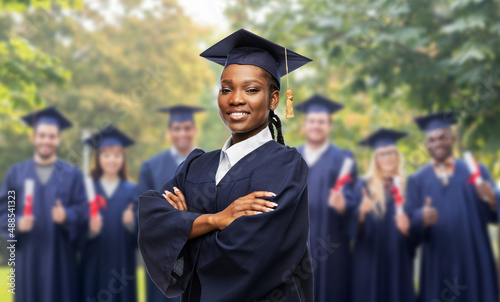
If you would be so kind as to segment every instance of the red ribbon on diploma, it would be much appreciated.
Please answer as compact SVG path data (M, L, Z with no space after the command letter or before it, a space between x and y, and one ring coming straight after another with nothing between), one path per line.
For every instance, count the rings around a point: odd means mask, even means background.
M403 197L398 186L394 185L393 188L393 194L395 199L396 205L397 207L401 207L403 202Z
M477 162L475 162L476 170L470 177L467 182L469 184L473 183L474 185L476 184L476 180L481 177L480 170L480 168Z
M105 199L103 196L96 194L93 200L89 202L90 210L90 216L93 218L97 217L100 208L107 208L107 204Z
M334 188L334 192L338 193L347 182L352 181L350 174L345 174L345 175L339 178L336 183Z
M28 216L32 214L32 202L33 200L32 195L27 195L25 198L24 208L23 215Z

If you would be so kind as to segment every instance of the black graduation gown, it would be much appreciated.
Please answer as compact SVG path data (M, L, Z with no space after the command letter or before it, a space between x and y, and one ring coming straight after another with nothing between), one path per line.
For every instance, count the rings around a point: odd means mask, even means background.
M81 267L82 285L83 289L80 301L109 301L132 302L137 301L136 278L136 263L137 231L132 232L123 225L122 216L129 204L133 204L136 211L137 203L136 189L134 184L122 179L116 189L111 196L105 197L107 206L99 210L104 224L99 234L95 237L86 239L82 252ZM97 195L106 196L101 184L97 180L94 184ZM84 229L88 235L88 224Z
M346 183L343 189L346 205L346 212L342 216L328 205L329 192L335 185L345 157L354 158L351 152L330 144L327 149L320 157L315 164L309 167L308 186L311 227L310 238L311 256L314 266L314 298L316 302L350 302L351 263L350 240L348 230L348 219L354 207L353 193L357 176L356 164L352 167L351 175L352 181ZM304 154L304 147L300 147L298 151Z
M183 293L183 301L277 301L312 301L312 269L307 246L309 227L307 195L307 166L296 149L284 146L274 141L269 141L247 155L231 168L218 185L214 184L221 150L206 153L198 149L194 150L176 172L175 177L165 184L161 191L176 186L185 194L190 212L175 210L158 192L148 191L139 197L139 246L148 272L155 284L169 297ZM194 220L203 213L215 213L222 210L235 200L252 192L261 190L274 192L278 195L271 200L279 204L275 211L251 216L240 217L222 231L215 231L191 240L186 240Z
M352 302L414 302L416 299L413 282L413 251L409 239L402 235L397 228L394 218L396 213L396 208L393 196L390 192L386 192L386 213L381 217L376 216L373 212L367 214L363 225L359 225L359 206L363 198L362 189L366 187L366 180L359 180L356 186L355 193L356 208L350 218L350 234L354 241L353 257Z
M139 195L149 190L158 190L169 180L173 177L178 166L177 162L171 154L171 149L168 149L160 153L143 162L141 166L137 187L138 196ZM167 298L157 287L150 278L148 274L146 274L146 297L148 302L180 302L180 297Z
M16 302L26 301L49 302L57 301L66 302L72 302L77 301L78 282L77 277L77 244L81 234L82 226L87 222L89 209L82 174L78 169L61 160L56 161L54 169L47 183L43 184L39 181L36 171L34 159L31 158L10 168L0 189L0 219L1 231L5 238L10 239L7 229L7 201L8 191L14 190L16 195L16 216L18 220L22 216L24 207L24 184L26 179L33 179L35 183L32 212L35 218L33 228L30 232L16 234L16 293L14 297ZM58 198L66 210L67 221L62 225L56 224L52 218L52 210Z
M415 245L422 244L422 256L419 301L466 301L497 302L499 296L496 267L487 228L488 223L497 221L497 215L485 202L481 200L473 184L469 183L470 173L464 161L457 158L454 171L446 187L438 178L431 164L427 164L410 177L407 184L407 195L406 210L411 220L411 238ZM432 206L436 208L439 216L437 224L424 229L422 219L422 209L428 196L432 198ZM494 185L488 172L484 166L480 165L482 178ZM496 200L500 202L500 195L497 190Z

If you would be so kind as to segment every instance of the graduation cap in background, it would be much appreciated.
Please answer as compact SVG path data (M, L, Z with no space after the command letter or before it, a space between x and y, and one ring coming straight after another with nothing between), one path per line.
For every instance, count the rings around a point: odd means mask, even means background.
M244 29L240 29L212 46L199 55L211 61L226 67L232 64L247 65L251 65L259 67L267 71L277 80L279 85L281 77L312 61L308 58L250 32ZM287 80L287 90L286 94L287 98L287 118L293 117L293 92L288 89L288 77Z
M430 114L426 116L415 118L415 121L421 130L427 132L442 128L449 129L451 125L456 124L458 120L456 114L452 111L448 111L446 112L442 112L438 113Z
M170 115L168 123L169 124L173 122L178 122L193 121L194 123L194 118L193 114L198 112L205 111L205 109L201 107L182 105L176 105L172 106L159 108L156 110L159 112L166 113L170 113Z
M53 107L49 107L44 109L43 109L27 115L23 116L22 119L29 127L35 128L41 124L48 124L58 126L59 130L63 130L71 127L72 123L66 118L56 109Z
M306 114L311 113L321 112L325 112L329 114L332 114L342 109L343 105L336 102L318 94L316 94L305 101L296 106L297 110Z
M389 129L381 128L373 133L369 136L359 142L359 145L371 147L371 148L375 149L388 146L395 145L398 140L406 136L407 134L406 132L402 132Z
M124 148L134 144L134 141L112 125L111 125L93 134L88 138L83 140L83 142L91 146L95 149L99 149L103 147L116 146L120 146Z

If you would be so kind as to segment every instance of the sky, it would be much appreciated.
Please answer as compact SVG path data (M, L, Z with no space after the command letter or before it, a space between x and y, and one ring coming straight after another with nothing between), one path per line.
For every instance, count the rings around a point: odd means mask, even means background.
M183 8L186 14L193 20L201 24L208 24L222 27L227 29L228 25L227 19L224 14L224 9L231 0L178 0L178 2Z
M186 15L192 19L193 21L202 25L208 25L218 27L226 31L229 27L228 21L224 13L224 9L231 0L177 0L178 4L182 7ZM86 6L93 9L98 9L107 22L113 24L116 15L122 15L124 12L123 6L120 4L121 0L111 0L107 1L93 0L84 0ZM143 9L150 10L154 8L158 0L144 0L141 6ZM93 24L89 23L91 21L82 20L84 26L90 30L94 29ZM140 17L142 15L140 12L136 14Z

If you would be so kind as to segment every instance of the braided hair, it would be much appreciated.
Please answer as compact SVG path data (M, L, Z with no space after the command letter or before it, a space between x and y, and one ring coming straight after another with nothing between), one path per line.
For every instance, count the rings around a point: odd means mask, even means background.
M285 145L282 131L282 126L281 121L277 114L275 114L274 110L270 110L269 117L269 128L273 139L274 139L279 143L283 145ZM265 75L266 76L264 77L268 79L270 94L274 93L276 91L280 92L279 91L279 84L277 80L269 73L266 71L264 71ZM276 128L277 134L277 138L275 138L274 128Z

